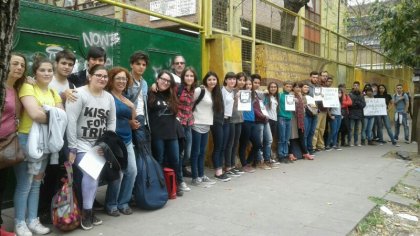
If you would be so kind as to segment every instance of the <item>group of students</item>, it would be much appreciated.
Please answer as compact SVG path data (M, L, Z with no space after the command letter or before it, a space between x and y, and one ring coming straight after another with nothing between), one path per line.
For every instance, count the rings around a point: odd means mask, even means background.
M323 72L318 83L318 72L310 72L310 82L284 82L282 93L277 83L270 81L265 92L260 89L261 76L257 74L249 76L242 72L238 73L230 72L226 74L221 85L218 75L213 72L206 73L201 82L192 67L186 67L185 58L179 55L173 58L172 71L164 70L159 72L154 83L149 86L143 77L150 58L141 51L134 52L129 59L131 71L121 67L105 68L106 54L101 47L90 47L87 57L87 69L71 74L76 61L75 55L66 49L57 53L54 63L44 58L37 58L32 65L33 79L26 77L27 62L23 54L12 53L6 84L6 98L1 120L0 139L18 131L19 143L27 158L13 168L17 180L14 198L15 220L15 235L47 234L51 231L41 223L38 214L49 213L49 205L59 183L62 174L57 167L68 161L74 164L74 179L77 193L82 209L81 227L86 230L102 223L93 209L99 182L77 166L105 131L114 131L125 144L127 151L127 168L122 171L121 178L108 184L104 209L110 216L131 215L133 210L129 206L137 173L136 159L140 155L138 149L141 143L151 139L153 157L163 166L170 167L175 171L178 197L191 190L184 180L184 176L191 177L191 186L205 186L215 184L217 180L225 182L246 172L251 173L257 168L266 169L279 168L279 163L290 163L302 158L313 161L315 150L335 148L340 150L339 135L341 131L341 146L359 145L357 128L362 122L362 143L366 138L369 143L373 140L371 131L374 123L370 117L363 117L364 97L373 97L372 87L365 87L363 93L359 91L359 84L355 83L352 91L348 96L344 86L339 86L340 108L323 108L322 103L308 104L306 96L313 96L317 86L331 86L333 79ZM48 124L52 113L57 109L66 111L67 127L63 138L65 142L57 160L48 154L35 161L28 157L28 139L31 128L35 123ZM379 85L379 91L377 95L395 103L402 125L405 117L400 104L407 97L398 92L392 99L386 93L385 86ZM212 156L214 175L211 179L204 172L204 161L210 130L212 135ZM393 136L388 116L378 117L378 138L383 141L381 124L385 124L394 145L399 134ZM238 109L239 100L245 92L250 95L251 105L249 110ZM9 169L0 169L0 200L3 194ZM295 111L289 111L285 108L288 95L294 95ZM292 140L297 142L303 156L296 156L290 147ZM330 129L325 142L323 137L328 116ZM2 235L14 235L1 228ZM251 150L247 152L249 143L253 144ZM235 163L238 155L240 163ZM191 172L186 168L191 164ZM350 142L354 134L354 142Z

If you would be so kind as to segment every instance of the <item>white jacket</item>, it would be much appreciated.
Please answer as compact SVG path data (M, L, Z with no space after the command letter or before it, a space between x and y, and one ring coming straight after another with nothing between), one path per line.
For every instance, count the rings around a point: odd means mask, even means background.
M36 122L33 122L29 135L27 144L27 148L29 157L28 159L29 169L28 171L33 174L38 174L41 167L41 161L49 156L44 154L52 153L50 164L58 164L58 153L64 145L64 141L63 139L67 124L67 119L66 112L59 108L47 106L45 104L44 109L49 112L49 124L40 124Z

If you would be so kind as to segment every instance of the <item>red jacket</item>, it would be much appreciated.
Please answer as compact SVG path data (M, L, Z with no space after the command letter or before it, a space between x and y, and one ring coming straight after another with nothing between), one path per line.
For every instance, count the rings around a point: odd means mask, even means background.
M352 101L349 95L345 94L344 93L342 97L341 108L347 110L345 111L349 112L348 107L351 106L352 106Z

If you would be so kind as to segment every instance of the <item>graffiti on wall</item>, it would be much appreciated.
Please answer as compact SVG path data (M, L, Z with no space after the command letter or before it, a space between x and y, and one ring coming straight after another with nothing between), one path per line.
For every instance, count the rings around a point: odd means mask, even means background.
M88 33L83 32L82 35L84 46L85 48L93 46L99 46L105 48L111 47L119 43L120 42L120 38L119 33L106 33L90 32L86 32Z

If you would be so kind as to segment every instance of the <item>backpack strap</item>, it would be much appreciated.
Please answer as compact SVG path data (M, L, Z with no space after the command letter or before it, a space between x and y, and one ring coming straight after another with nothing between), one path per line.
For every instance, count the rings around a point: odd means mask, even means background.
M194 111L196 107L201 101L203 98L205 94L205 89L203 88L201 88L201 91L199 96L195 102L193 106L193 109L192 110Z
M181 83L177 88L177 97L179 98L181 96L182 92L184 89L184 85Z

